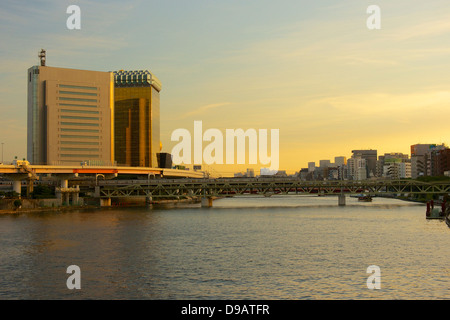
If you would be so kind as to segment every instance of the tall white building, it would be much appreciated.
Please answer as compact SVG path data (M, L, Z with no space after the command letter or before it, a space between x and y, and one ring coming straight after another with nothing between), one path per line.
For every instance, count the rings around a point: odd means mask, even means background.
M363 180L367 179L367 170L366 159L365 159L358 157L354 159L356 160L355 167L354 180Z
M339 157L335 157L335 166L337 167L345 165L347 161L346 162L346 157L342 156L337 156Z
M363 180L367 179L367 172L366 159L363 158L359 156L357 156L351 158L347 160L348 173L348 177L354 180Z

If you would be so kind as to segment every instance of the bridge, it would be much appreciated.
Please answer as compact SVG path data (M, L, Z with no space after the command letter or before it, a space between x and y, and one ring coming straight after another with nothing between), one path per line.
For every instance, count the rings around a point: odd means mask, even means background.
M34 180L52 179L60 182L60 187L56 187L56 193L61 202L69 203L69 198L72 194L73 203L77 202L80 186L88 190L94 190L93 197L100 198L103 205L111 205L111 198L136 197L144 197L151 201L155 199L180 200L187 199L201 199L203 205L212 206L213 198L255 195L265 196L314 194L323 195L337 195L339 205L345 205L345 195L365 193L370 195L407 194L450 194L450 181L432 182L424 182L413 180L380 180L372 179L360 181L303 181L297 178L271 176L256 178L204 178L209 174L201 171L195 171L140 167L106 167L82 166L76 167L66 166L31 165L26 161L17 161L12 165L0 165L0 174L13 181L13 190L20 194L22 181L27 181L27 193L32 191ZM139 180L125 180L113 179L121 175L136 175Z
M414 180L375 180L353 181L303 181L297 178L268 177L263 178L189 179L172 180L168 179L160 179L145 181L133 181L133 184L120 185L113 181L103 181L96 189L97 196L107 199L125 197L145 197L149 199L202 199L202 205L211 207L213 198L227 197L250 196L302 195L306 194L329 195L334 195L338 196L339 205L345 205L345 195L359 194L363 193L371 195L412 194L450 194L450 181L436 182L422 182Z
M0 175L11 181L13 189L17 194L21 195L22 182L25 182L27 186L27 196L33 191L34 181L44 178L50 178L59 182L60 186L57 190L57 197L63 198L67 201L70 194L77 194L80 190L76 188L69 188L69 181L72 180L99 180L112 179L121 175L134 175L147 177L148 179L157 177L162 178L185 178L198 179L210 175L207 172L160 168L140 167L106 166L66 166L44 165L30 165L28 161L23 160L15 160L12 165L0 165Z

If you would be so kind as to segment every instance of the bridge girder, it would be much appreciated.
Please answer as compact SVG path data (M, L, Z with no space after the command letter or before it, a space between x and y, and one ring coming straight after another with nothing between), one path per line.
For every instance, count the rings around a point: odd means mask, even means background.
M126 186L101 186L101 197L151 196L155 198L173 198L177 199L193 197L212 197L260 195L325 194L352 194L367 193L372 195L385 194L446 194L450 192L450 182L440 182L428 183L411 180L355 181L301 181L297 179L277 179L253 179L249 180L231 179L201 179L197 181L187 180L153 180L148 182Z

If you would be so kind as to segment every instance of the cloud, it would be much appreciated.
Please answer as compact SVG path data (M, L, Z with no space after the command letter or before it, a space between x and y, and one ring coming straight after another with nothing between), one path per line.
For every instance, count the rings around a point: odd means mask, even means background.
M218 103L205 105L186 113L180 117L180 119L200 115L205 113L211 110L212 109L228 105L232 104L228 102L224 102L222 103Z
M429 38L429 37L442 35L450 33L450 21L448 16L439 20L428 21L421 23L413 25L407 24L407 26L399 29L391 33L391 37L399 41L410 40L416 38Z

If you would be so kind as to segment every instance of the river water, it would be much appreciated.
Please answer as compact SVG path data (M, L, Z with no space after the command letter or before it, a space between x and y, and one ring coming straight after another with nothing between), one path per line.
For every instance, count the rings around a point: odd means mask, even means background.
M360 203L354 198L347 197L347 206L338 207L336 197L296 196L275 196L277 197L229 198L214 200L214 208L200 208L199 204L170 208L121 208L58 213L50 212L0 216L0 299L258 299L300 300L305 299L450 299L450 231L445 222L425 219L425 207L419 204L390 199L376 198L370 203ZM66 283L68 278L67 267L77 265L81 272L81 289L68 290ZM368 289L368 266L379 266L380 289Z

